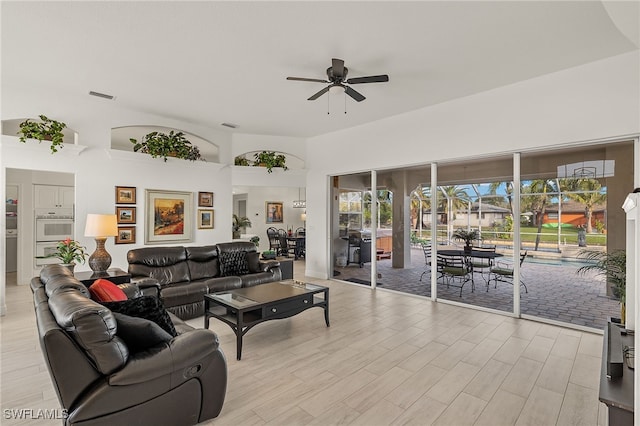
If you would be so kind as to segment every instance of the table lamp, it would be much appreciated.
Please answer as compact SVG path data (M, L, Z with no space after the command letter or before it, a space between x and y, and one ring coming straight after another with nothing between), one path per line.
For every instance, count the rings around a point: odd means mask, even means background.
M110 255L105 249L106 237L117 236L117 220L116 215L104 214L88 214L86 224L84 235L87 237L94 237L96 242L96 249L93 254L89 257L89 267L95 272L103 272L107 270L111 263L112 259Z

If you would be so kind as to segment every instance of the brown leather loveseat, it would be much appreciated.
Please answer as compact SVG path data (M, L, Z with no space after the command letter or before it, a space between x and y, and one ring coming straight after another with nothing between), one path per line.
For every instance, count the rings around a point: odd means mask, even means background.
M132 282L138 285L145 294L154 294L159 286L160 295L167 310L185 320L204 315L204 294L257 285L281 280L282 275L279 262L274 260L261 261L256 246L250 242L229 242L206 246L148 247L130 250L127 255L128 270L132 277Z
M121 425L130 424L185 425L194 424L219 416L224 401L227 381L226 359L219 347L218 337L213 331L193 328L170 314L177 336L168 335L166 340L144 349L135 349L124 341L124 324L138 321L138 325L150 321L118 314L89 298L89 290L61 265L48 265L31 282L41 348L62 408L66 414L65 425ZM131 298L141 295L134 285L123 285L125 294ZM148 327L145 332L133 336L135 343L148 339Z

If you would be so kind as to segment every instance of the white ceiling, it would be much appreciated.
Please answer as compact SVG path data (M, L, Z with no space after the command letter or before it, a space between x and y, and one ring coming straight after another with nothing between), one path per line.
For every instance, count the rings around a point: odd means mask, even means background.
M437 2L433 1L393 2L374 1L366 2L211 2L2 2L2 85L48 87L82 95L92 90L117 96L114 101L122 107L157 114L220 129L223 121L239 125L235 132L306 137L350 127L638 49L638 43L624 36L638 37L638 13L638 1L602 4L598 1ZM325 95L314 101L305 100L323 87L320 83L285 81L286 76L324 78L332 57L344 59L351 77L388 73L391 82L353 86L368 98L359 104L348 98L341 95ZM624 25L615 22L617 16L625 17Z

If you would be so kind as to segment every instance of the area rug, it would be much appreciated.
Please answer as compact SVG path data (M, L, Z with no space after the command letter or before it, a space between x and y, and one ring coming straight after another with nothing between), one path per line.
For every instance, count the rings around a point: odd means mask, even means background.
M348 278L343 280L346 281L350 282L364 285L371 286L371 281L369 280L364 280L356 278ZM377 282L377 286L381 286L382 284L383 283Z

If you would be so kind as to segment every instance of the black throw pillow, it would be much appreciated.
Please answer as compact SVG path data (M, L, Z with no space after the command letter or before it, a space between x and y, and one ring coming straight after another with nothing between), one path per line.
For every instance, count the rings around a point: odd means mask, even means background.
M259 257L260 254L257 252L246 252L246 256L248 267L249 274L250 273L256 273L261 272L260 268Z
M172 336L177 336L176 330L168 314L165 309L161 300L153 296L143 296L137 298L116 302L99 302L113 312L117 312L122 314L145 319L152 321L160 326L164 330Z
M172 336L158 325L154 322L143 318L134 317L116 312L112 312L117 322L117 330L116 335L124 341L130 352L135 353L140 352L163 343L167 343L172 340Z
M246 251L232 251L228 252L221 252L219 256L221 271L221 276L234 276L245 275L249 273L249 268L247 260L247 255Z

